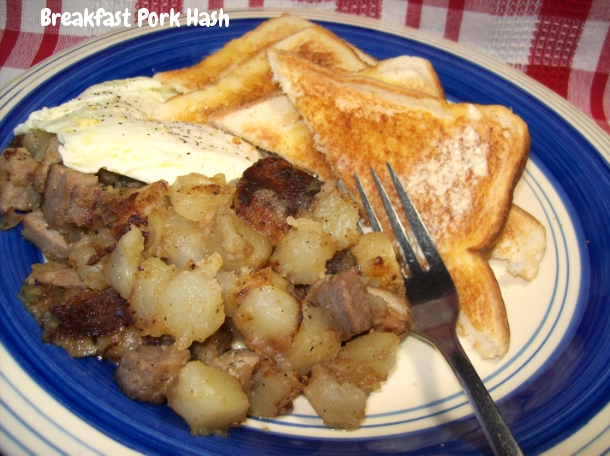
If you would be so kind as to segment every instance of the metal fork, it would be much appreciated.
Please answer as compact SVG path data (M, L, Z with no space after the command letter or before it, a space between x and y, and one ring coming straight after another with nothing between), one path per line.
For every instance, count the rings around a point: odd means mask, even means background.
M428 264L425 268L421 266L386 192L373 168L371 170L398 243L403 251L405 262L409 270L409 276L404 277L407 297L410 306L410 331L437 347L452 368L467 396L491 448L496 455L523 455L522 451L486 388L464 351L457 337L455 328L459 311L459 301L455 286L445 265L418 213L390 164L387 164L393 183L408 219L413 234ZM381 226L357 175L354 175L373 231L381 231Z

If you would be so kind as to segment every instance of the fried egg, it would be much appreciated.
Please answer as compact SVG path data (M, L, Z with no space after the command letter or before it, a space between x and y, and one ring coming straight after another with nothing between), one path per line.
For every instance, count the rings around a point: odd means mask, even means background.
M19 135L35 129L57 134L60 144L59 149L64 165L85 173L95 173L103 168L148 183L164 180L172 184L177 177L191 173L198 173L211 177L222 172L228 181L239 178L245 170L261 157L259 151L247 142L209 126L183 123L165 123L149 120L145 112L173 96L177 93L151 78L139 77L112 81L91 86L76 98L56 107L42 109L31 114L27 121L16 127L14 134Z

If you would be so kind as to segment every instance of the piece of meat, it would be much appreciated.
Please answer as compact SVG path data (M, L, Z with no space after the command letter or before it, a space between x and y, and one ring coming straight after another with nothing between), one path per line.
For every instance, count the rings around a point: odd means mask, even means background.
M116 189L121 188L131 188L138 189L144 187L146 184L140 181L130 178L130 177L121 175L117 173L111 172L105 169L101 169L97 174L100 183L105 186L110 186Z
M19 148L6 148L0 157L0 217L5 218L4 214L15 211L31 211L38 207L41 199L41 195L36 190L33 184L34 175L38 164L25 148L17 147Z
M51 227L58 229L63 227L67 224L73 224L90 228L92 226L94 217L93 206L101 195L90 195L97 191L101 192L96 176L71 169L59 164L54 164L49 167L49 171L46 180L41 205L42 211L47 222Z
M343 341L349 340L354 336L370 329L372 325L372 318L365 291L361 283L356 267L352 267L340 273L327 277L313 284L309 291L307 299L312 305L322 308L336 331L340 333Z
M8 148L17 148L24 147L23 143L24 135L17 135L12 138L9 143L7 147Z
M137 349L126 352L121 358L115 373L115 379L121 391L130 399L157 404L163 403L166 399L166 394L177 382L180 369L190 360L190 354L188 350L177 350L174 345L140 345Z
M235 212L250 226L257 231L264 234L275 246L290 228L286 221L287 216L295 217L310 206L315 196L321 190L322 182L315 177L293 166L284 159L276 157L268 157L257 162L245 171L237 186L235 202Z
M254 351L247 349L235 349L224 353L220 356L207 363L211 366L218 368L230 374L239 380L243 390L247 395L250 390L250 383L254 372L261 362L258 356Z
M39 248L49 260L66 260L68 251L68 244L64 236L57 230L53 228L47 223L41 210L37 209L23 216L23 225L22 236L27 240L31 242Z
M348 269L357 265L357 260L355 256L350 249L345 249L336 252L332 258L326 262L326 266L327 274L337 274Z
M128 302L119 295L117 291L112 288L107 288L100 290L94 290L86 289L67 300L64 304L51 307L49 311L58 321L56 330L58 335L63 338L102 337L119 330L124 326L133 324L132 318L128 311Z
M165 209L168 205L167 198L169 188L166 182L160 181L141 188L122 187L114 190L110 185L102 188L95 175L82 173L54 163L49 168L42 200L42 211L50 227L66 230L73 226L96 231L108 226L116 240L129 231L131 225L147 226L149 213L155 208Z
M207 364L231 349L233 334L228 324L224 323L219 329L202 343L196 342L192 344L191 349L192 357Z
M130 230L130 225L135 225L139 227L148 226L148 216L154 209L158 209L163 212L168 208L169 185L164 181L159 181L136 190L132 189L126 189L122 192L117 193L113 192L114 197L106 200L98 207L98 211L102 225L109 228L115 239L117 240Z
M58 329L61 322L57 315L51 311L56 308L63 305L83 292L85 289L78 287L65 288L60 286L38 285L30 285L24 284L21 288L19 295L20 300L34 317L42 329L42 340L46 343L52 343L65 349L70 356L75 357L89 356L98 354L99 349L94 338L85 335L71 334L64 331L60 333ZM117 331L107 336L111 337L121 331Z
M39 150L37 154L33 154L35 160L40 163L35 172L33 182L35 188L40 194L44 193L44 189L50 166L54 164L58 164L62 162L62 158L59 152L60 142L55 134L49 141L47 149L43 152Z
M399 337L405 336L408 331L408 325L409 311L406 299L395 293L384 289L373 287L367 287L367 299L371 312L374 330L385 332L391 332L395 334Z
M76 270L65 263L51 261L32 265L32 271L26 279L24 283L28 285L45 285L65 288L84 287L85 285Z
M12 208L6 211L0 212L0 230L8 230L16 226L22 222L25 214L22 212L17 211Z
M64 288L32 283L25 283L21 288L18 297L30 314L34 317L36 321L43 329L46 333L45 325L54 327L50 330L54 332L57 324L52 317L49 316L49 308L63 304L70 297L79 293L82 289ZM43 332L43 339L47 342L52 341L53 335L46 337Z
M293 287L291 292L295 298L299 301L306 300L307 296L308 291L309 293L310 285L295 284L291 286Z

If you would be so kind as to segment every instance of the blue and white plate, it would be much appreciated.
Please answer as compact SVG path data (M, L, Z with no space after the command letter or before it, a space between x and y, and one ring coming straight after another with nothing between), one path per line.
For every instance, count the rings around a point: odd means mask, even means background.
M450 100L509 106L528 123L532 139L531 158L515 195L515 202L536 216L547 229L547 248L538 277L530 283L511 277L500 262L493 264L504 294L512 332L511 349L502 361L482 361L475 352L468 352L526 454L602 454L610 448L610 214L610 137L580 112L546 88L507 66L447 41L404 28L355 17L300 10L295 12L318 22L380 60L403 54L423 56L433 62ZM119 392L113 380L114 365L95 359L70 359L62 349L41 343L41 330L15 297L32 263L41 261L41 252L22 240L18 229L0 233L0 450L7 454L248 454L380 454L412 452L419 454L476 454L488 452L484 437L454 376L434 349L410 337L403 343L395 370L381 390L371 395L363 428L351 433L326 429L304 399L296 401L293 415L271 420L250 419L227 438L190 436L187 425L167 407L131 402ZM34 110L64 102L91 85L105 80L144 75L192 64L279 11L230 12L229 28L174 27L170 28L126 28L82 43L37 65L0 92L0 146L5 148L12 136L12 129Z

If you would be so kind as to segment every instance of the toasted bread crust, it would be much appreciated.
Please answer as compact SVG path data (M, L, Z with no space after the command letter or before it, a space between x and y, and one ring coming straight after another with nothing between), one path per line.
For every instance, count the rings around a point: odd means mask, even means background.
M229 42L218 51L210 55L195 65L181 69L157 73L154 78L182 93L199 90L213 83L224 71L245 61L274 43L313 24L306 19L285 14L265 21L253 30Z
M181 121L197 123L205 123L210 113L219 109L251 102L279 88L272 80L271 70L267 61L264 49L233 68L215 83L202 89L175 96L165 102L155 106L149 114L151 118L162 121ZM351 72L361 70L370 66L359 58L354 49L331 32L319 26L313 25L272 44L269 48L274 48L293 51L302 57L323 66L339 71Z
M334 175L324 155L317 149L310 131L294 106L279 89L278 90L252 102L218 110L208 117L207 122L215 127L240 137L260 148L277 154L285 158L293 164L317 175L324 181L334 179ZM375 66L361 70L357 74L371 77L388 83L421 91L432 96L443 97L444 93L439 79L430 62L417 57L403 56L382 61Z
M461 312L471 326L470 337L475 339L475 346L484 357L503 356L508 348L509 330L504 305L497 282L482 253L494 244L504 224L512 199L512 192L525 166L529 145L529 135L525 123L506 108L499 106L482 106L464 103L452 104L416 91L401 88L360 76L338 74L315 65L289 52L270 50L268 56L276 79L312 131L318 148L324 153L336 176L341 179L354 198L359 199L353 176L357 172L377 208L382 206L370 175L370 166L376 168L386 188L392 187L386 172L382 172L386 161L390 161L404 183L434 239L456 283L461 300ZM380 218L386 232L392 233L384 216ZM399 207L396 194L389 192L394 204Z
M494 247L490 257L493 259L504 260L508 262L507 268L508 272L529 281L533 280L537 275L546 246L546 231L544 226L534 217L523 209L513 204L498 242Z
M403 55L398 57L380 61L374 66L363 70L358 73L361 75L368 76L381 81L394 85L420 91L439 98L444 98L444 90L439 78L430 61L419 57Z
M310 132L298 112L282 92L278 90L262 98L250 103L236 107L223 109L215 112L208 119L209 124L224 131L229 132L244 139L259 148L280 155L291 163L312 173L317 175L321 180L326 181L334 179L334 175L323 154L317 150Z

